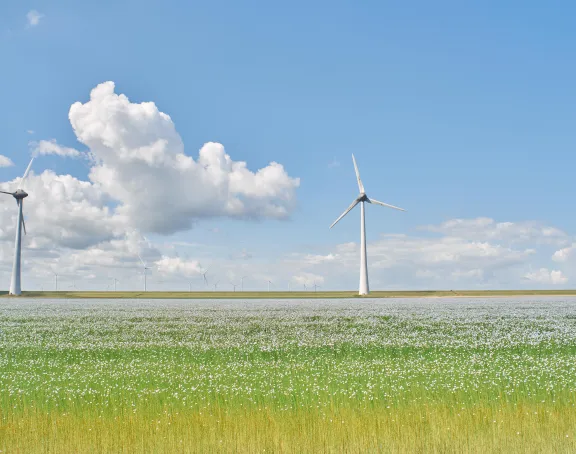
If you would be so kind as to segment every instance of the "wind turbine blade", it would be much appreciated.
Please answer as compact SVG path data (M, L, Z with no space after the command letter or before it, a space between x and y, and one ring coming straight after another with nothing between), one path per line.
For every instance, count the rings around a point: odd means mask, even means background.
M13 195L13 193L4 191L0 191L0 193L8 194L9 195Z
M22 221L23 229L26 236L27 234L26 227L24 217L22 217Z
M22 186L30 171L32 164L34 160L34 157L33 157L30 162L21 180L20 181L19 188L20 190Z
M405 209L388 204L378 201L374 199L368 198L369 203L372 203L387 207L402 211L406 211Z
M138 252L138 256L141 262L144 266L146 268L147 265L146 264L143 260L139 253Z
M336 219L330 227L330 229L335 225L347 214L359 203L359 200L357 198L340 216L338 219Z
M356 175L359 189L360 191L360 193L365 193L364 187L362 182L360 176L356 161L353 153L352 156Z

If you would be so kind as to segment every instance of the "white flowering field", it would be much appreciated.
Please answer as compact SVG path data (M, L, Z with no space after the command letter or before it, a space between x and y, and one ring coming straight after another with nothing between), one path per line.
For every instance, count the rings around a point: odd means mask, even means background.
M576 452L576 298L460 299L440 299L288 301L98 300L0 300L0 452L17 452Z

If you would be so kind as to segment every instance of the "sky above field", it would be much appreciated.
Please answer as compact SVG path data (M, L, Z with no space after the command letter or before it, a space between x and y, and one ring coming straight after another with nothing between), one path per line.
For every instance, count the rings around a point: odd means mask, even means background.
M206 269L210 287L228 291L244 277L245 289L283 289L319 285L324 291L358 287L360 209L355 209L330 231L328 227L359 194L350 153L355 154L368 196L409 210L404 213L373 205L366 206L370 281L372 289L559 288L576 287L576 218L572 213L576 136L576 59L575 3L571 2L375 2L214 2L104 1L96 2L7 0L0 5L0 58L1 190L14 191L32 155L37 157L24 187L27 235L23 244L23 290L53 289L57 272L60 289L111 289L143 288L142 256L148 267L148 289L203 290L202 270ZM17 206L9 195L0 199L0 288L8 288L13 258Z

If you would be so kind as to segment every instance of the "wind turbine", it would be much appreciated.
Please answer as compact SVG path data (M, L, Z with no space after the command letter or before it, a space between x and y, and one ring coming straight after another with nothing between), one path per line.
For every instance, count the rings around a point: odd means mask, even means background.
M23 214L23 200L29 195L21 188L30 171L34 158L32 158L24 174L19 183L18 189L13 193L4 191L0 191L2 193L12 195L15 199L18 207L18 211L15 242L15 252L9 294L14 295L21 295L21 241L22 227L24 231L26 235L26 229Z
M241 291L244 292L244 279L248 276L245 276L241 277Z
M354 155L352 153L352 158L357 179L358 186L360 193L356 199L351 204L330 227L330 229L335 225L358 204L361 203L361 243L360 272L359 295L369 295L369 288L367 264L366 237L365 218L365 202L380 205L402 211L406 211L404 209L372 199L367 196L362 182L360 176Z
M238 287L238 284L235 284L231 282L230 283L233 287L233 292L236 292L236 287Z
M220 281L216 281L213 285L214 285L214 292L216 292L217 286L219 282Z
M58 274L55 272L54 271L55 277L55 290L58 291Z
M201 271L201 275L203 276L203 281L206 287L208 287L208 282L206 277L207 271L208 273L208 269L204 269L204 271Z
M270 287L272 283L273 286L273 282L270 280L267 281L268 285L268 292L270 292Z
M138 256L143 266L144 280L144 290L146 293L147 289L147 270L150 269L147 265L143 260L141 256L138 253Z
M315 280L314 282L314 286L313 284L314 290L316 292L318 287L321 287L317 285Z

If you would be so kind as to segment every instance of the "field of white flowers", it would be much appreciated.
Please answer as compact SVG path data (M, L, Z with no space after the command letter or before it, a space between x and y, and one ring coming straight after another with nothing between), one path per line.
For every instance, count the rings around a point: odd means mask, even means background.
M509 452L530 449L576 452L576 417L576 298L521 298L513 299L437 299L297 301L89 300L0 300L0 451L5 452L83 452L100 445L101 450L118 452L149 447L155 452L189 452L209 450L260 452L264 449L285 452L314 450L363 452L370 449L385 452L412 450L451 452Z

